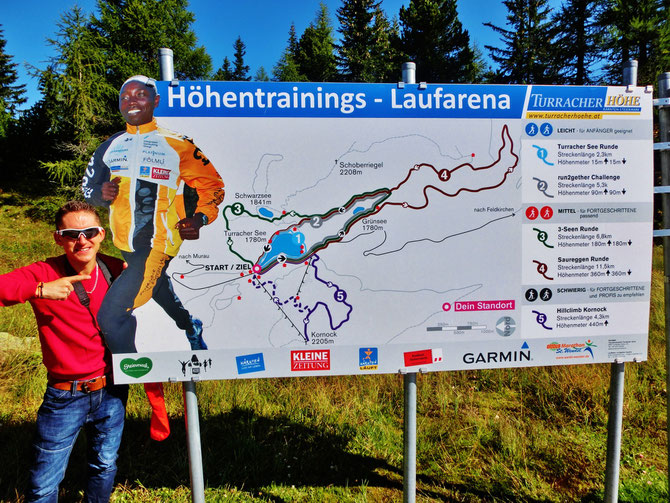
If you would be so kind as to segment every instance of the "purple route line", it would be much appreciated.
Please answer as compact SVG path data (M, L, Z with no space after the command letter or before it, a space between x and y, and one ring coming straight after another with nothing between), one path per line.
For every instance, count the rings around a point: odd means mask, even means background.
M259 280L257 276L252 279L255 289L265 289L267 293L271 296L276 305L280 307L292 302L294 307L301 313L307 311L304 321L304 334L305 342L310 341L307 328L311 314L315 312L319 306L324 306L328 315L331 330L336 330L344 324L349 321L353 306L346 302L346 292L333 283L322 279L318 275L318 268L315 264L320 258L315 254L310 261L310 265L314 268L314 278L329 288L335 287L336 291L336 295L340 294L342 298L341 300L334 296L334 300L343 304L349 308L345 319L340 323L336 325L333 324L333 317L328 305L324 302L318 301L311 310L308 305L303 303L294 296L291 296L287 299L283 301L276 296L277 286L274 281L269 280L263 282Z
M293 301L293 307L297 309L301 313L305 311L308 308L294 296L291 296L287 299L283 301L279 299L276 295L277 286L274 282L270 280L262 282L256 278L252 279L255 288L259 290L265 287L266 290L271 297L275 304L279 306L283 306Z
M349 308L345 319L337 325L333 325L333 320L332 315L328 306L326 303L320 301L315 304L314 308L310 310L305 318L304 326L306 340L308 341L307 328L311 314L321 305L326 309L329 318L329 322L331 330L335 330L342 326L345 323L349 321L353 306L346 302L346 292L342 290L335 284L331 282L325 281L318 276L318 269L316 262L320 260L318 255L314 254L310 263L314 269L314 278L330 288L334 286L336 289L336 296L338 292L342 292L342 300L338 300L335 296L335 300L344 304Z

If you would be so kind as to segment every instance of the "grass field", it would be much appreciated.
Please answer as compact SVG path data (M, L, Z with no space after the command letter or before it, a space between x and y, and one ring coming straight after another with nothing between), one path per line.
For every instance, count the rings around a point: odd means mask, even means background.
M579 366L434 373L417 376L417 502L602 502L604 483L610 365L583 365ZM403 379L396 375L381 375L202 382L198 384L204 470L207 501L258 502L375 502L402 501L403 431ZM667 501L666 408L662 253L655 249L648 362L626 365L625 395L619 501L634 503ZM34 419L46 383L31 309L26 305L0 309L0 340L0 500L10 502L23 502ZM132 386L113 502L190 501L181 384L167 384L166 392L173 433L166 441L159 443L149 440L149 407L139 386ZM55 202L44 200L30 206L19 196L0 193L0 273L59 252L50 242L51 224L27 218L47 214ZM84 476L84 443L79 438L61 492L61 501L81 501Z

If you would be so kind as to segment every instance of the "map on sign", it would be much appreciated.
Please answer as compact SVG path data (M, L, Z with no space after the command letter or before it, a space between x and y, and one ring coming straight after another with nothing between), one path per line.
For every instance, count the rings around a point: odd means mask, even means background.
M385 135L353 130L337 148L323 148L331 140L335 121L322 119L322 124L278 125L279 129L292 128L295 139L243 161L248 170L240 170L239 180L225 168L236 156L233 152L221 163L207 153L224 177L227 193L219 219L202 231L208 242L185 243L169 272L176 290L189 310L197 310L217 332L205 332L210 349L232 345L259 346L357 344L363 334L371 332L378 343L411 339L442 322L446 300L465 298L469 292L491 287L504 272L497 269L519 250L497 250L500 264L490 263L496 235L517 232L511 222L521 217L508 201L520 198L519 175L514 173L520 157L507 125L484 120L476 129L486 131L483 144L469 139L459 145L454 142L456 131L438 136L426 130L430 125L399 124ZM455 273L479 254L479 265L471 277ZM465 198L472 207L468 215L458 215L456 210ZM461 250L464 243L477 244L477 249ZM259 148L260 136L248 147ZM302 142L309 137L317 147Z
M588 363L646 358L651 242L651 192L650 115L644 90L638 89L634 102L618 88L529 88L522 86L445 86L424 95L415 87L403 92L387 84L334 87L274 87L268 84L212 83L173 87L160 83L162 109L158 124L191 137L224 178L226 195L215 220L201 229L199 240L185 241L167 269L174 290L190 313L202 321L208 351L192 351L183 333L153 301L135 311L138 322L137 354L114 355L121 382L397 372ZM286 109L270 109L269 95L284 95ZM323 101L300 101L310 92ZM573 107L559 114L556 103Z

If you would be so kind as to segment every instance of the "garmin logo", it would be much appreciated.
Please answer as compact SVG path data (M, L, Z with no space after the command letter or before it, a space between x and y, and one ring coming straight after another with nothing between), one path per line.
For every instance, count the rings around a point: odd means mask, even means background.
M463 362L467 364L490 363L522 362L531 360L531 354L530 350L520 350L522 351L492 352L487 352L485 353L481 352L477 354L473 353L467 353L463 355Z

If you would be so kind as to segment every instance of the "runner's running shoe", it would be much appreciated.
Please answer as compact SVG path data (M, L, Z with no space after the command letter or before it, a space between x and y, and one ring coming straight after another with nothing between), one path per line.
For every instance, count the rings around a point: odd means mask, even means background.
M192 324L191 329L187 330L186 333L187 339L189 340L192 350L207 350L208 348L202 337L203 329L203 325L202 321L196 318L191 318Z

